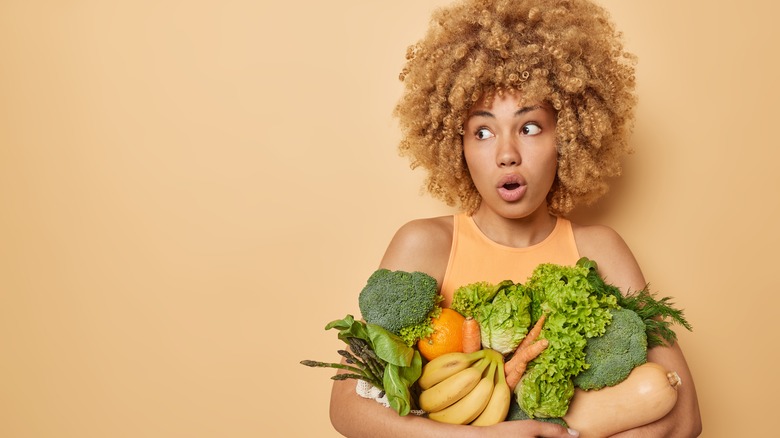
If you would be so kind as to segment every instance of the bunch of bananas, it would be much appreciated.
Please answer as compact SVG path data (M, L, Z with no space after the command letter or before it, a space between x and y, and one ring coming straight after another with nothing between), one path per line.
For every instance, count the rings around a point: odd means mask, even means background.
M511 400L511 391L505 380L503 355L493 349L483 349L472 353L447 353L432 360L425 365L418 382L422 391L419 397L419 406L428 413L429 418L436 421L453 424L466 424L486 426L501 422L506 418Z

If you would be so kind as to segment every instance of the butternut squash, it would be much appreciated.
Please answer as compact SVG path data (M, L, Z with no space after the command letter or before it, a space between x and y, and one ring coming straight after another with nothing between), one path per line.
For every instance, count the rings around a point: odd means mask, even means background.
M627 378L617 385L596 390L587 391L576 389L568 410L563 418L570 427L580 432L580 438L604 438L623 431L651 423L663 417L672 410L677 400L677 388L682 382L676 372L667 370L657 363L648 362L633 369Z

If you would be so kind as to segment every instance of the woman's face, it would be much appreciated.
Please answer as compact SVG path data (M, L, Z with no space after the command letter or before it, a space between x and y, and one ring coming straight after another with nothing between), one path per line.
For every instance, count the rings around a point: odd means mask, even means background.
M551 107L544 103L520 107L516 93L505 93L494 98L489 107L482 101L476 103L470 110L465 124L463 144L465 159L472 179L482 198L479 210L486 209L502 217L513 219L524 218L539 212L547 213L547 196L555 178L557 166L557 155L555 129L556 117Z

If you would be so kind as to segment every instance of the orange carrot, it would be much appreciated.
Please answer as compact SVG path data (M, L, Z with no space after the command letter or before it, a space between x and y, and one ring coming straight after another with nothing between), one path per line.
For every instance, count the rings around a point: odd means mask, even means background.
M547 339L542 339L522 349L518 349L509 361L504 364L505 368L506 381L512 391L516 387L525 371L528 363L539 355L547 347L549 343Z
M548 346L549 342L545 339L537 341L547 315L542 315L519 345L511 359L504 364L507 383L513 391L526 369L528 363L535 358Z
M544 323L546 319L546 314L542 314L530 331L528 332L526 336L521 342L517 348L517 350L521 350L535 342L539 335L542 329Z
M462 341L464 353L470 353L478 351L482 348L481 341L481 336L479 323L472 317L467 317L463 323Z

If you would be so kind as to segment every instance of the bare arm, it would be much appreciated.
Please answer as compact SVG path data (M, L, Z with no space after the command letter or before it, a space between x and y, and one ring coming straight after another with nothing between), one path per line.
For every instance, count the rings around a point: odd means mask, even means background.
M648 360L662 365L678 373L683 383L678 389L678 401L671 412L656 422L618 434L613 438L648 437L696 437L701 433L702 425L694 381L678 342L669 347L656 347L648 350ZM629 290L640 290L647 285L637 261L624 241L617 233L607 227L577 227L574 232L580 254L593 260L598 264L599 272L607 282L619 287L624 293Z
M348 381L335 381L331 397L330 419L333 425L338 432L347 437L385 438L408 437L472 437L476 438L507 437L529 438L534 437L557 438L569 438L573 436L563 427L555 424L532 421L510 421L487 427L451 425L437 422L412 414L401 417L394 410L387 408L373 400L362 398L355 393L355 383Z
M510 421L487 427L449 425L413 415L402 416L372 400L363 398L356 394L354 380L334 381L331 397L330 412L331 422L337 431L347 437L393 438L398 437L514 437L543 437L556 438L571 437L567 429L558 425L533 421ZM449 256L452 234L452 217L445 217L411 222L400 229L389 246L379 267L394 270L420 271L428 273L441 284Z

